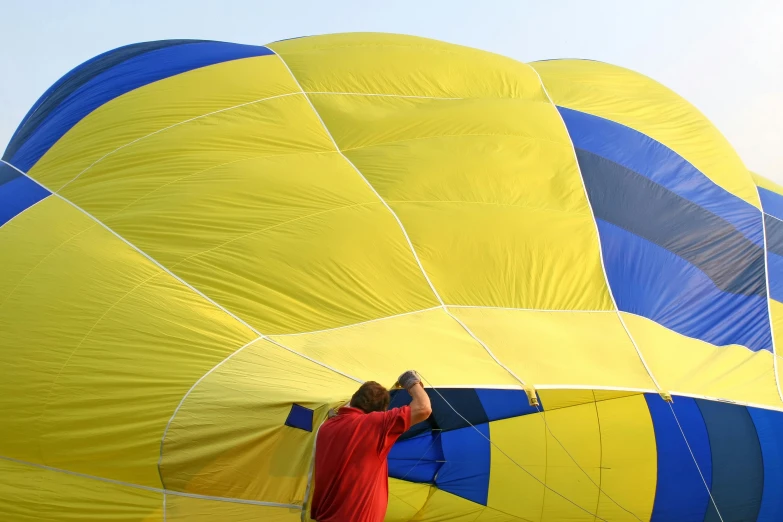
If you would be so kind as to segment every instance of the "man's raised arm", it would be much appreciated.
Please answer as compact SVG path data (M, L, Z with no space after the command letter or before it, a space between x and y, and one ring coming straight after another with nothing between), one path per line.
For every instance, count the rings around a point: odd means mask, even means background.
M412 402L410 403L411 415L411 426L425 420L430 416L432 412L431 401L424 389L420 377L417 372L411 370L402 374L398 380L398 384L407 390L412 397Z

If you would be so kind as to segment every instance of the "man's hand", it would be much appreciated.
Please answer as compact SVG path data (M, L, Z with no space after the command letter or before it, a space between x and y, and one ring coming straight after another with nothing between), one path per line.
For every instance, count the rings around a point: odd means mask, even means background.
M432 411L430 399L423 387L420 375L415 370L409 370L402 374L398 379L398 383L401 387L405 388L412 397L412 402L410 403L411 413L411 426L425 420L431 415Z
M410 370L405 372L398 378L397 383L403 388L409 391L411 387L422 382L421 378L417 372L413 370Z

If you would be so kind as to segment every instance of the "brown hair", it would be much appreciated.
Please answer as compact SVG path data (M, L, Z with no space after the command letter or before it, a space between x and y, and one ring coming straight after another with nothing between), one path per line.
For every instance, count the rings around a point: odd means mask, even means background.
M373 381L367 381L354 393L349 406L360 409L366 413L378 411L384 411L388 408L390 401L390 395L387 389L378 383Z

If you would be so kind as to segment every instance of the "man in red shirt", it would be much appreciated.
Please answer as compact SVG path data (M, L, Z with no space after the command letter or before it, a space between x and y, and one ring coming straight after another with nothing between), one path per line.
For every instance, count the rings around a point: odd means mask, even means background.
M414 371L407 371L399 377L397 385L407 390L413 398L409 405L389 410L390 394L384 387L375 382L365 382L353 396L348 407L341 407L335 416L324 422L318 432L316 443L314 488L310 518L318 522L382 522L386 512L388 501L388 474L387 455L398 438L413 425L426 420L431 414L431 402L422 385L419 375Z

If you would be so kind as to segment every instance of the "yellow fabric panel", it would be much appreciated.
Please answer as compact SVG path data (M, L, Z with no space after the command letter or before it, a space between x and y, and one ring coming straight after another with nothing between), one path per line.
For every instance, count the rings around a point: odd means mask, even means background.
M516 135L466 135L449 134L439 136L433 135L418 139L394 141L350 150L345 153L382 196L391 203L431 201L448 202L468 202L521 207L543 211L589 214L581 180L573 167L573 154L568 145Z
M662 143L683 157L718 185L755 206L760 208L760 202L751 177L743 163L728 141L712 123L692 105L671 90L643 75L621 67L589 60L552 60L529 64L538 71L547 90L555 104L608 119L632 128Z
M555 312L478 308L455 308L451 310L480 338L486 343L498 359L530 385L560 385L566 388L570 385L611 387L641 389L655 389L637 353L614 312Z
M103 160L62 192L170 269L265 333L286 333L334 327L431 307L437 303L413 257L398 224L367 185L335 150L308 102L301 96L290 96L252 105L179 126L138 142Z
M392 478L389 478L389 501L384 522L407 522L413 519L422 508L433 491L433 487L427 484L414 483Z
M436 298L427 284L394 218L380 202L339 208L235 240L220 248L193 257L176 268L176 272L267 334L282 334L330 328L437 306Z
M421 96L468 97L480 98L499 97L526 97L532 92L540 96L541 90L534 72L525 64L496 54L428 39L410 36L374 33L352 33L315 36L272 43L268 47L281 55L306 91L351 92Z
M290 348L362 380L374 380L386 386L392 386L400 374L407 369L414 368L421 373L427 385L441 386L458 385L468 386L497 385L519 386L519 382L493 360L483 347L469 335L459 323L445 313L442 308L317 333L272 337Z
M635 392L618 391L608 390L592 390L595 397L595 401L598 402L606 400L610 400L633 396L639 394Z
M650 519L656 492L657 474L657 450L653 425L644 395L635 396L596 402L599 420L601 441L601 493L597 514L604 519L619 522L645 521Z
M395 203L394 207L406 229L433 284L447 304L491 306L543 310L606 310L612 307L600 261L594 222L589 215L544 212L523 207L426 202L422 203Z
M783 196L783 186L780 185L767 178L756 173L751 171L750 173L753 179L757 186L771 191L776 193Z
M0 457L0 511L3 522L104 522L110 520L114 522L163 522L163 493L120 485L9 461Z
M663 389L672 393L683 393L776 407L783 407L776 387L772 355L768 350L751 351L742 346L734 345L720 347L676 333L648 319L631 314L623 313L626 324L637 343L654 375ZM776 308L783 306L770 299L774 319Z
M98 260L85 267L86 272L67 274L58 271L63 259L78 257L78 247L73 247L87 235L95 235L97 224L58 198L50 197L26 211L0 229L0 240L3 246L0 250L4 268L2 278L4 291L0 299L0 380L8 391L0 394L0 409L3 413L3 435L0 439L0 454L33 462L43 462L37 439L41 434L39 425L46 399L60 369L89 328L111 304L115 292L121 294L155 273L151 270L125 272L121 269L108 280L109 286L96 292L91 298L94 309L84 311L84 298L70 305L71 295L85 295L93 289L91 269L98 269Z
M570 144L565 128L556 111L544 98L522 99L472 99L452 100L352 95L310 94L310 99L340 148L346 152L371 146L432 138L468 136L513 137L536 142L552 142L549 148L541 147L541 164L554 163L565 170L561 174L566 189L578 179L578 172L573 164L576 160L567 161ZM586 211L584 200L577 202ZM565 154L566 158L557 158L557 154Z
M291 154L332 152L334 147L304 96L297 94L262 101L215 114L172 127L128 145L89 168L63 190L62 194L101 219L112 215L134 201L167 184L182 181L177 187L182 191L191 177L207 173L212 180L216 174L207 170L235 161L258 157ZM87 126L91 120L89 115L82 123Z
M17 255L16 272L26 274L0 304L0 380L9 392L0 394L4 428L0 443L0 454L66 469L149 486L161 485L156 468L161 434L179 399L198 378L229 353L252 338L249 330L182 285L103 228L58 198L51 198L25 212L22 229L12 226L0 228L0 242ZM41 245L51 245L50 253L43 258L38 250L24 248L30 237L41 238Z
M547 446L549 439L542 416L534 414L491 422L489 426L490 438L492 442L490 458L491 465L487 506L496 510L531 521L539 521L542 513L545 488L542 482L546 481L548 450Z
M303 501L315 433L284 425L293 403L315 410L314 429L325 419L329 409L348 401L360 384L267 341L259 340L234 356L206 377L186 398L170 425L163 447L161 472L166 489L206 495L300 505Z
M595 400L595 396L593 390L587 389L539 389L537 392L541 402L541 408L548 412L553 410L586 404L592 404Z
M30 174L53 190L57 190L103 156L134 141L172 125L213 112L269 97L299 91L289 73L276 56L262 56L231 61L200 68L154 82L129 92L106 103L79 122L48 151L31 170Z
M528 522L524 520L517 517L512 516L506 513L491 509L492 508L485 508L478 517L479 518L474 519L474 522L520 522L518 521Z
M265 333L290 333L338 326L435 306L437 302L416 263L396 222L375 195L337 152L253 158L236 162L154 189L105 221L174 271ZM345 280L335 281L334 266L343 268ZM157 184L154 173L147 173L150 183Z
M601 483L601 439L595 403L581 405L542 413L548 425L547 433L546 484L559 495L550 490L545 492L541 521L582 520L589 522L595 518L589 513L595 513L599 497L599 489L597 485ZM576 504L588 512L579 510L572 503Z
M779 383L783 383L783 359L780 355L776 355L777 359L777 363L776 370L778 382L778 387L782 385Z
M104 194L106 211L102 211L99 200L82 202L100 214L105 223L125 236L134 238L137 245L174 271L184 261L206 251L217 250L231 242L263 234L269 230L347 207L378 202L377 198L337 152L325 153L255 156L230 162L163 183L158 172L139 169L129 176L129 182L149 185L149 190L132 199L125 194Z
M424 506L414 518L410 519L413 522L474 522L481 513L488 508L463 498L435 488Z
M49 395L41 421L42 439L41 443L46 463L70 469L85 469L104 476L114 475L145 484L159 484L156 464L160 449L160 436L175 406L190 386L216 363L249 340L251 335L247 329L167 274L162 274L142 283L119 298L92 327L71 354L70 359L61 369ZM96 397L101 397L103 407L83 407Z
M166 522L260 522L300 522L301 513L300 509L273 507L209 500L171 495L166 496Z
M362 96L311 95L314 104L341 148L398 214L436 288L447 303L544 309L611 309L611 302L601 265L596 226L590 214L571 144L558 113L547 101L517 99L431 100ZM520 171L531 181L520 183ZM560 285L545 284L552 280L562 281Z
M541 400L542 406L545 411L548 411L601 401L637 395L639 392L606 390L576 389L538 389L537 392Z
M86 230L97 224L58 198L50 196L16 216L0 228L0 264L2 271L0 278L0 306L14 294L19 286L25 287L27 277L36 266L45 261L52 252L63 246Z

